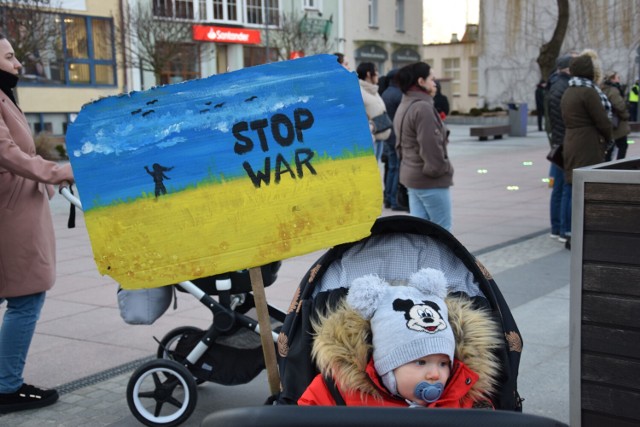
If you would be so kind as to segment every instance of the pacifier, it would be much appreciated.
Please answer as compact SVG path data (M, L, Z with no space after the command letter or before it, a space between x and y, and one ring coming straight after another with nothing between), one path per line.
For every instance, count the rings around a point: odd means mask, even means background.
M423 381L416 385L414 393L416 396L428 403L432 403L438 400L442 394L444 388L444 384L437 382L433 384Z

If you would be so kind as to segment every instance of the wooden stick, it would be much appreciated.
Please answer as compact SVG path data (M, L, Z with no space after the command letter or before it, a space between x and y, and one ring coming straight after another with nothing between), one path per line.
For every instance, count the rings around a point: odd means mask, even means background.
M275 348L272 333L270 316L269 316L261 269L260 267L255 267L249 269L251 283L257 315L263 352L271 394L274 395L280 392L280 382L279 373L276 360Z

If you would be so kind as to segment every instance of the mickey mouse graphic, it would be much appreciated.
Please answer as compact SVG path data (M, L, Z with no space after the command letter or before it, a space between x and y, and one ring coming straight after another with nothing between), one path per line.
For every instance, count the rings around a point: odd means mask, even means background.
M404 316L407 321L406 325L409 329L421 332L426 332L432 334L447 328L446 322L444 321L440 312L441 310L438 304L432 301L427 300L417 304L414 301L406 299L394 299L393 306L394 311L404 312Z

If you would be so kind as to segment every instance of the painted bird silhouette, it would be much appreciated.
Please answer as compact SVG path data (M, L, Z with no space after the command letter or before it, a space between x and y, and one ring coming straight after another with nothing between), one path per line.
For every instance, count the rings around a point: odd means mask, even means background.
M213 107L216 108L221 108L225 103L226 102L222 102L217 104Z
M258 96L253 95L255 96L251 96L250 98L245 99L245 102L250 102L258 98L256 97Z
M206 102L205 101L205 105L209 106L210 105L213 103L210 101Z
M133 111L132 110L131 115L134 115L139 113L143 110L142 109L138 109Z
M143 114L142 112L142 116L146 116L156 111L152 109L147 111L146 110Z
M157 102L159 101L156 99L153 100L148 102L147 101L146 105L152 105L156 103Z

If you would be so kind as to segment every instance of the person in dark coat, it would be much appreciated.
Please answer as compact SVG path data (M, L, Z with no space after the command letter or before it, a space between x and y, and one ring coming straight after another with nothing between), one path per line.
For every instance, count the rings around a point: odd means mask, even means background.
M558 58L556 62L557 69L548 80L547 113L548 122L551 135L551 146L563 145L565 133L565 127L560 105L562 97L569 85L570 75L569 67L573 54L567 54ZM550 201L551 238L556 238L563 243L567 241L567 237L571 231L571 221L569 205L571 199L567 186L565 189L564 170L551 162L550 171L550 176L553 180L553 186Z
M384 188L384 203L386 208L390 208L395 211L408 210L408 206L401 206L398 204L397 195L399 180L399 162L395 147L396 141L395 133L392 128L391 136L384 142L384 152L387 158ZM393 121L396 111L402 99L402 92L399 87L396 78L397 70L393 69L386 76L389 83L388 87L382 94L382 98L385 104L386 110Z
M568 87L561 100L561 109L565 127L565 134L563 155L565 171L565 185L571 187L573 170L577 168L598 164L605 160L605 150L612 136L611 105L606 96L596 84L601 78L600 62L595 51L591 50L585 50L578 56L572 59L570 66L571 77Z
M538 130L543 131L544 106L545 88L547 83L542 78L536 87L535 94L536 109L538 124Z
M440 82L436 81L436 93L434 96L434 106L443 121L449 114L450 108L448 98L443 94L442 94Z
M624 159L628 147L627 136L630 132L629 120L630 116L624 97L624 93L620 85L620 79L617 72L609 72L606 77L601 88L611 103L612 107L613 119L612 123L613 127L612 135L613 143L606 152L605 161L611 161L614 148L617 148L616 160Z

